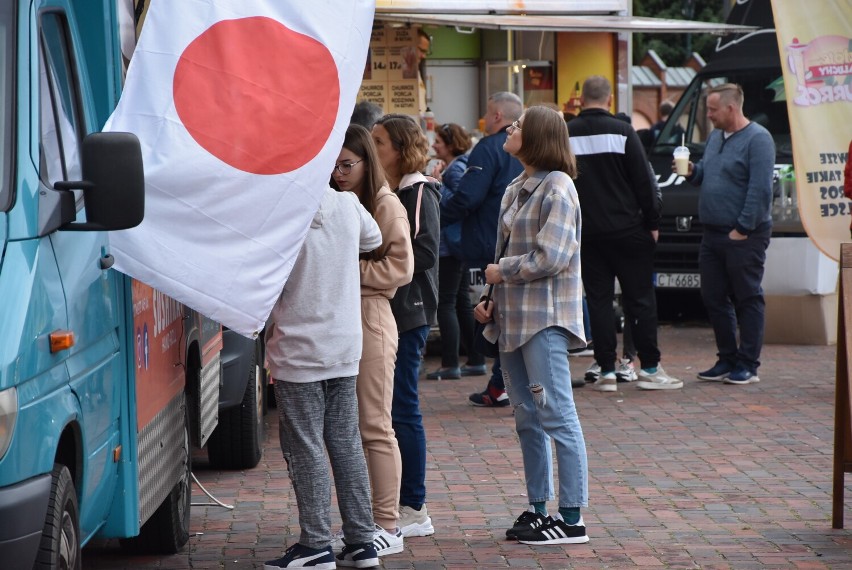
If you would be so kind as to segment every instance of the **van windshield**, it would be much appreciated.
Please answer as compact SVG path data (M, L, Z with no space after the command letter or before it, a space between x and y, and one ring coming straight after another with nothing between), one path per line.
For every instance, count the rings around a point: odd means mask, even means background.
M7 211L11 205L13 195L12 188L13 171L12 166L12 151L14 136L13 112L16 107L13 88L14 84L13 80L15 67L15 31L14 2L1 2L0 7L0 101L4 102L0 107L0 212Z
M743 113L748 119L764 126L772 135L776 145L776 151L779 158L789 156L792 160L792 149L783 80L780 69L768 69L764 70L750 70L746 73L738 74L722 74L715 76L702 76L700 81L694 81L680 99L672 115L660 134L655 147L670 155L672 147L680 145L682 139L694 154L697 150L701 154L713 127L706 115L706 92L707 88L728 82L737 83L743 87L744 95Z

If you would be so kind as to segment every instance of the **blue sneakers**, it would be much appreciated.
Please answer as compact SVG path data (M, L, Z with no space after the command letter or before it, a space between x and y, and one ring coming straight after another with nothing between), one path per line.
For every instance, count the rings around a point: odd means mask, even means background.
M745 368L740 366L739 366L729 374L728 374L724 381L727 384L738 384L743 385L760 382L760 380L758 376Z
M697 378L702 380L721 381L728 377L729 374L734 371L734 367L730 362L719 360L713 367L697 374Z
M377 550L373 542L360 544L345 545L342 551L336 556L337 563L341 566L345 567L364 568L370 568L379 566L379 560Z
M329 546L324 549L313 549L297 543L287 549L283 557L275 560L265 562L263 566L264 570L278 570L284 568L311 568L317 570L334 570L336 566L335 558L331 547ZM379 560L376 560L376 566Z

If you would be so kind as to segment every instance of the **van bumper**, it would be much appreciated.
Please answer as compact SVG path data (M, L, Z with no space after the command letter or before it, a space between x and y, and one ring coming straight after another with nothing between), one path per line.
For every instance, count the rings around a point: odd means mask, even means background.
M20 483L6 487L0 488L0 558L3 568L12 569L31 569L34 565L40 543L50 496L52 480L50 474L45 474Z

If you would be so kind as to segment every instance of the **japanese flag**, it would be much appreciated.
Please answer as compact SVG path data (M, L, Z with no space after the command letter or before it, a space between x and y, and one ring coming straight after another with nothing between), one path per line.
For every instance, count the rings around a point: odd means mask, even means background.
M110 235L116 268L248 337L261 330L289 274L328 181L351 114L364 69L374 13L374 0L313 0L309 2L276 0L152 0L129 70L122 98L104 130L134 132L141 140L146 181L146 217L139 227Z

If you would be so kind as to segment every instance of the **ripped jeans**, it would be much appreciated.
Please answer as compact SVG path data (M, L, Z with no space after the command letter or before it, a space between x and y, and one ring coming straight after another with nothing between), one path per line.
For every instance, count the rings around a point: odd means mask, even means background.
M528 498L530 503L552 500L554 496L551 438L555 443L559 482L559 507L586 507L588 503L588 467L585 443L573 397L568 359L569 334L564 328L553 326L540 331L521 347L513 351L500 353L507 393L514 409L514 416L522 453Z

